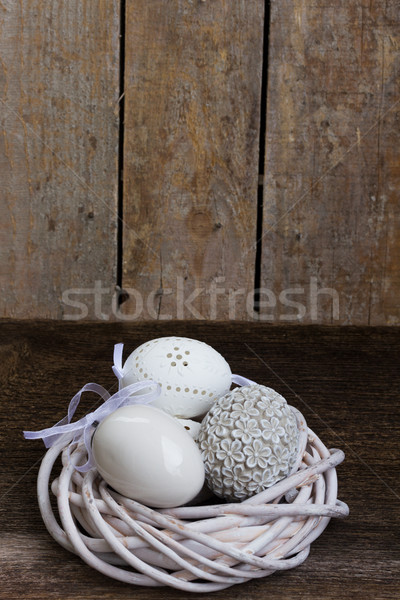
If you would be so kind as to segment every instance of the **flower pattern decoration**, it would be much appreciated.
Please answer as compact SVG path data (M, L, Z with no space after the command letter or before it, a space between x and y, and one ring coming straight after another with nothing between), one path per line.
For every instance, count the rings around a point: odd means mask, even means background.
M251 418L258 417L260 413L259 409L257 408L251 400L244 400L244 402L235 402L232 404L231 417L234 419L238 419L247 420Z
M216 452L216 458L220 461L222 461L225 467L231 468L236 464L234 463L243 462L244 458L243 452L241 452L242 445L240 441L236 439L232 441L231 439L227 438L221 441L219 448Z
M298 430L295 416L285 399L273 389L256 384L233 389L215 403L202 421L198 443L204 461L207 483L216 495L231 501L242 500L259 493L289 475L297 458L298 446Z
M207 461L208 464L213 464L217 450L218 452L219 445L219 441L216 435L212 433L205 438L206 439L199 440L199 444L201 452L202 452L203 460Z
M244 453L246 457L246 465L252 469L256 467L259 467L263 469L266 469L270 463L270 459L272 454L271 448L258 439L254 439L251 443L244 448Z
M261 422L262 432L261 434L264 440L267 441L271 440L275 444L279 444L279 440L284 436L285 432L284 428L280 425L280 421L278 417L274 416L269 419L262 419Z
M233 420L227 411L221 411L218 415L214 415L210 420L210 424L213 428L213 430L218 437L224 437L226 432L233 424Z
M240 418L235 423L235 429L233 429L231 433L234 438L238 438L242 440L244 444L249 444L252 440L252 439L260 437L262 433L260 429L256 420L254 419L245 420Z

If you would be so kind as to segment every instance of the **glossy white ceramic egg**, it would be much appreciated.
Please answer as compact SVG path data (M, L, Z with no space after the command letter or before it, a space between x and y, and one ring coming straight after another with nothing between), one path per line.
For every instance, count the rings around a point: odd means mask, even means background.
M205 414L210 408L216 399L227 393L231 386L231 370L228 364L221 354L204 342L183 337L166 337L154 339L143 344L133 351L124 364L121 385L124 386L147 379L157 381L161 386L161 396L151 404L172 415L183 418L190 418Z
M119 408L100 423L95 432L92 442L93 456L99 473L108 484L121 494L149 506L163 508L179 506L192 500L202 488L204 480L204 466L199 449L192 438L177 420L160 410L150 406L137 404Z
M192 438L196 441L200 432L201 423L188 419L181 419L177 418L178 422L182 425Z

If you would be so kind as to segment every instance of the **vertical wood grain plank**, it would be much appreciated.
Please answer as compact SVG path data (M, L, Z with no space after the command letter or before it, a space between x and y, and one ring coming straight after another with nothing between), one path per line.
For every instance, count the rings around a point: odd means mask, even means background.
M61 318L69 315L78 316L87 311L66 306L62 300L62 293L71 288L93 288L96 279L113 291L115 285L118 163L118 120L119 4L118 0L69 0L65 2L43 2L39 0L3 0L0 4L0 169L2 182L0 189L0 316L20 318ZM80 297L72 295L71 299L83 301L88 308L88 316L93 317L93 294L85 294Z
M262 284L276 295L262 312L262 318L285 322L296 319L302 309L288 305L287 300L302 302L306 311L300 322L356 324L400 324L400 216L399 205L400 163L400 51L400 17L397 1L360 0L333 0L311 3L305 0L272 0L271 9L264 204ZM332 298L329 293L321 293L313 310L310 294L313 288L331 288L338 293L339 313L334 315Z
M262 59L264 2L257 0L228 1L174 0L170 2L138 0L127 3L126 34L124 190L124 244L123 283L132 296L123 306L127 318L168 318L247 319L246 297L251 307L254 281L254 248L256 225L260 98Z

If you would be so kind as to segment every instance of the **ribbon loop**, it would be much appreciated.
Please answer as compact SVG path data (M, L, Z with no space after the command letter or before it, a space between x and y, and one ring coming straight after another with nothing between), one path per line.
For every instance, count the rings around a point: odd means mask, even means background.
M91 448L91 429L96 426L110 414L122 406L137 404L148 404L155 400L161 393L161 388L158 383L148 380L134 383L119 390L111 396L109 392L101 385L94 383L89 383L83 386L70 402L66 416L53 426L37 431L23 431L25 439L42 439L47 449L52 446L66 433L74 434L72 444L83 440L87 451L88 459L85 465L74 467L81 472L87 472L93 465L93 460ZM71 422L78 406L83 393L89 391L94 392L103 399L103 403L97 409L75 422ZM115 372L122 373L122 354L123 344L115 344L114 351Z
M81 472L86 472L94 466L91 448L92 429L100 423L110 414L122 406L136 404L148 404L154 401L161 393L161 388L159 384L151 380L137 382L122 388L121 383L123 376L122 358L123 354L123 343L114 344L113 364L112 369L119 382L119 389L113 396L101 385L94 383L89 383L83 386L71 400L68 407L67 415L57 423L51 427L36 431L23 431L25 439L42 439L47 449L52 446L66 433L73 434L70 446L83 440L89 460L83 465L74 467ZM84 392L94 392L102 398L103 402L97 409L75 422L72 420ZM242 386L252 385L256 382L239 375L232 375L232 383Z
M123 348L124 344L123 343L119 343L114 345L114 354L113 356L114 364L112 367L112 369L115 375L119 381L120 384L123 377L123 369L122 362Z
M254 384L256 384L257 383L249 379L239 375L233 374L232 377L232 383L234 383L240 386L246 386Z

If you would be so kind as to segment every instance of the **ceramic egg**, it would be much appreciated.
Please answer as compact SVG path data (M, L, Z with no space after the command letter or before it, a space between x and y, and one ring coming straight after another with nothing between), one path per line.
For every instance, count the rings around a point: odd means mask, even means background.
M216 402L202 421L198 442L204 460L207 484L216 495L231 500L242 500L258 493L271 486L290 474L297 457L299 436L296 419L292 410L283 397L271 388L255 384L234 389Z
M192 438L196 441L198 437L200 430L201 425L199 422L188 419L181 419L177 418L178 422L182 425Z
M192 438L177 420L160 410L151 406L136 404L122 407L113 412L98 425L92 440L93 457L98 471L105 481L118 492L125 496L149 506L161 508L175 507L186 503L193 499L202 488L204 481L204 467L200 451Z
M143 344L134 350L124 364L121 383L123 387L136 382L148 379L158 382L161 387L161 395L151 405L163 410L171 415L186 419L205 414L210 408L216 399L225 394L231 387L231 370L228 364L221 354L204 342L183 337L165 337L152 340Z

